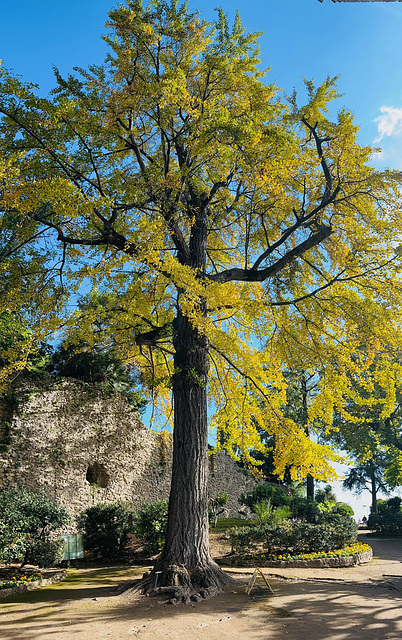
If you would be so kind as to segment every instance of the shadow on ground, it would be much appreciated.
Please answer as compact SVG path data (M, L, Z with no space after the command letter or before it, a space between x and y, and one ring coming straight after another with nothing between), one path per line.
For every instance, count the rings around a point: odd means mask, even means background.
M316 581L271 580L274 596L260 589L253 591L251 596L244 594L245 577L239 578L238 586L217 598L192 605L172 607L159 599L112 594L114 587L123 579L135 579L141 576L143 568L118 567L80 572L72 572L65 582L2 601L0 605L0 638L10 640L78 640L86 638L97 640L123 640L138 637L144 640L159 638L166 640L198 639L213 640L281 640L288 638L294 640L347 640L351 638L369 640L402 639L402 593L386 580L369 584Z

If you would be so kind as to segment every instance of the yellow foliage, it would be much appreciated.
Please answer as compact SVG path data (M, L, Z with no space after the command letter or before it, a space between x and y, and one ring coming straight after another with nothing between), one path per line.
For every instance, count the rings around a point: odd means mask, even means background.
M50 99L39 99L31 87L1 70L0 172L3 243L0 247L0 287L11 309L34 306L43 334L62 328L71 341L91 341L101 325L102 337L131 366L138 368L153 400L161 406L166 420L172 422L172 385L184 369L194 384L207 385L211 414L210 425L230 454L254 463L252 451L267 452L259 432L273 435L276 472L282 476L288 466L295 480L310 473L317 479L331 479L335 452L306 435L307 428L317 435L338 431L333 412L358 425L365 419L349 411L344 399L356 397L363 407L377 387L382 388L381 418L392 413L400 371L395 359L384 356L386 344L396 354L400 348L401 252L394 248L400 242L402 221L399 173L377 172L368 165L371 149L358 145L356 126L350 113L341 110L335 122L328 118L329 107L336 94L336 82L330 78L317 87L307 81L308 102L301 106L293 95L289 106L259 67L257 34L247 34L242 28L208 25L186 9L152 1L146 8L135 1L110 12L110 54L104 65L93 67L65 80L57 75L58 87ZM287 371L309 371L318 379L304 424L287 417ZM179 344L178 320L188 319L194 341L209 354L209 373L192 365L195 347ZM100 294L103 301L84 312L71 309L82 293ZM30 150L23 154L16 151L17 141ZM353 389L358 379L365 394ZM358 357L363 344L368 358ZM179 363L181 348L188 350Z

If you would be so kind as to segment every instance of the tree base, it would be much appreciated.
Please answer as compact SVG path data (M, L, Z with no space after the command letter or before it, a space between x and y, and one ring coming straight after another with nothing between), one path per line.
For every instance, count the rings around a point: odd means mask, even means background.
M167 598L166 603L173 604L195 602L210 598L219 594L226 588L235 585L235 580L227 574L215 563L211 560L210 564L199 566L190 572L184 565L169 565L159 571L158 565L150 572L144 574L142 579L134 585L130 583L122 586L124 592L139 592L147 596L162 596Z

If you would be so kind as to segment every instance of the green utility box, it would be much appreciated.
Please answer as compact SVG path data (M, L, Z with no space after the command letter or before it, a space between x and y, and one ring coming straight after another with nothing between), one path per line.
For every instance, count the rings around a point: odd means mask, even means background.
M70 560L84 558L83 534L65 534L60 537L65 541L65 549L64 553L63 560Z

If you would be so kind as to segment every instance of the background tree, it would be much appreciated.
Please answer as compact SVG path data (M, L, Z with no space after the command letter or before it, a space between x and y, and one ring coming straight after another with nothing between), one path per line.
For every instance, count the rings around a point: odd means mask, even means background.
M359 495L365 488L370 492L372 501L371 510L372 514L377 514L378 510L377 503L379 490L388 495L390 489L384 476L387 463L386 454L377 454L374 458L363 463L358 464L349 470L343 482L343 487L348 490L353 490Z
M368 520L368 527L371 529L384 535L399 536L402 532L402 512L401 505L402 499L397 496L384 500L378 500L378 509L376 514L370 513Z
M338 501L331 485L326 485L325 487L317 490L315 494L315 498L316 502L320 503L324 503L327 502L335 504Z
M303 429L308 438L317 435L317 426L323 427L317 419L312 423L309 419L309 404L311 404L311 399L317 386L318 376L315 372L308 372L301 370L287 372L288 386L286 391L287 395L287 404L284 413ZM306 477L306 498L314 500L315 487L313 474L309 473Z
M381 352L373 353L360 346L355 355L356 369L350 372L351 384L343 405L335 415L334 423L336 430L331 433L330 437L337 447L349 452L355 460L355 464L349 471L343 484L346 489L355 489L358 494L366 488L370 491L372 498L371 513L377 513L377 497L378 491L388 492L402 483L402 463L401 446L400 398L401 392L400 383L401 365L398 351L387 345Z
M29 312L23 310L18 314L5 309L0 315L0 395L6 395L11 385L23 371L28 375L36 373L44 368L48 363L50 358L51 348L39 340L39 336L29 328L29 322L32 316Z
M318 375L314 373L307 373L301 370L295 371L285 371L284 376L287 384L286 393L286 403L281 409L284 416L290 419L300 427L309 438L318 434L323 425L316 419L313 424L309 419L309 407L317 385ZM264 445L265 451L253 450L246 455L246 463L240 463L258 476L263 477L266 481L280 484L283 482L287 485L292 486L291 469L287 468L280 478L276 472L275 463L275 436L267 432L256 423L256 428L261 441ZM307 474L305 482L307 498L314 499L314 479L311 474ZM255 462L250 463L250 456Z
M144 411L147 401L141 389L138 376L135 372L124 366L112 350L108 350L99 345L86 343L79 344L62 344L53 352L50 363L47 368L49 372L62 377L70 377L94 384L98 384L107 389L122 393L133 406L140 412Z
M19 216L22 239L38 240L22 249L34 274L42 274L44 286L32 296L47 327L61 317L66 329L89 339L96 316L108 318L108 329L127 365L138 367L158 400L174 407L173 467L166 542L155 569L161 571L158 589L170 593L172 600L205 597L219 591L229 580L210 558L208 535L207 459L208 451L207 393L215 410L210 426L225 432L222 441L231 452L235 442L249 459L251 449L264 450L256 425L275 435L275 469L280 476L291 465L293 480L310 473L319 480L331 477L331 448L313 442L296 422L283 414L287 383L284 373L295 362L305 370L324 371L309 418L331 422L334 405L342 403L357 343L377 345L398 333L395 309L399 300L398 270L401 256L394 249L395 232L401 229L399 175L375 172L366 164L372 150L356 143L357 130L350 114L343 110L331 121L327 105L337 96L334 81L328 78L319 88L307 82L307 103L299 108L295 95L285 104L259 67L257 35L246 33L237 15L232 29L221 10L216 25L209 25L175 1L156 0L145 6L138 0L130 0L110 13L110 53L104 64L64 78L56 71L57 86L49 99L38 98L33 89L3 71L0 88L0 156L11 170L4 173L2 199L4 216ZM66 314L64 305L84 286L108 294L108 302L95 306L86 314ZM153 594L155 581L153 572L142 584Z
M141 387L141 381L139 373L134 366L128 366L122 361L116 348L114 339L105 341L109 318L105 312L100 318L97 310L102 307L107 309L109 298L107 294L98 294L96 290L80 299L77 304L78 312L88 320L88 316L94 309L95 313L92 324L92 332L89 336L78 332L77 336L72 332L66 341L62 343L54 350L47 370L52 374L79 379L91 383L99 384L108 389L124 394L130 403L141 412L145 409L147 402Z

